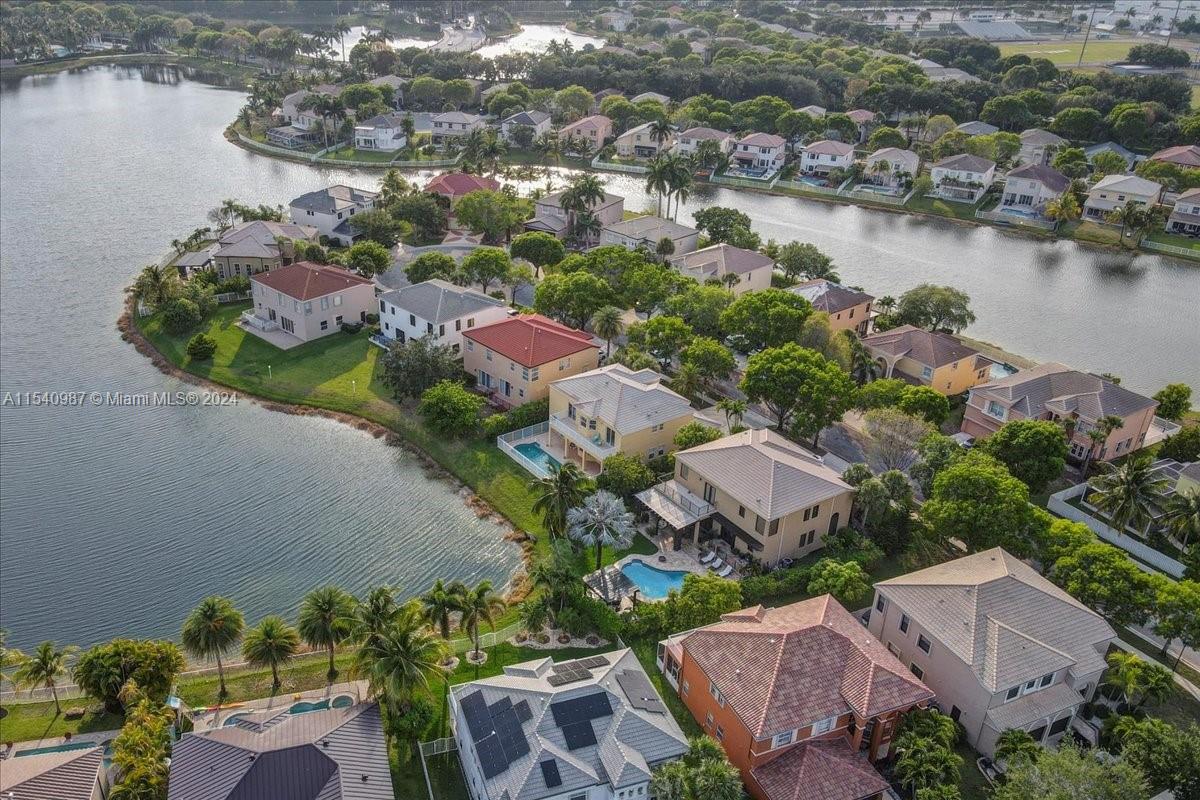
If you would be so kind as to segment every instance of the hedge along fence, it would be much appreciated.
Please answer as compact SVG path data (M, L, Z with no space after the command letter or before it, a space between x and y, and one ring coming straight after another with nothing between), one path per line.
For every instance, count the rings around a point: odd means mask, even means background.
M506 412L494 414L484 419L483 426L485 434L489 437L493 437L528 427L547 420L549 415L549 402L547 397L515 407Z

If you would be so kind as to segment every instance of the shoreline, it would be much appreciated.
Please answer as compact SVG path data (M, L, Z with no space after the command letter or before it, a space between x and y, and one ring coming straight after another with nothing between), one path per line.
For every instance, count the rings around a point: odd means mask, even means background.
M242 89L246 88L249 77L262 71L260 67L252 64L237 64L201 56L177 53L115 53L68 58L63 60L40 62L36 64L8 66L0 69L0 78L4 80L55 74L71 70L110 65L123 66L177 66L216 72L238 81Z

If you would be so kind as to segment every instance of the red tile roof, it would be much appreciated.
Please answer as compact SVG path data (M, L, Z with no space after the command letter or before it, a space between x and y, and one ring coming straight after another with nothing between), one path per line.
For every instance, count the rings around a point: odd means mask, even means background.
M684 635L681 640L685 652L720 690L730 706L755 737L761 738L797 728L852 710L864 719L933 698L933 693L902 664L829 594L779 608L764 609L760 606L723 616L722 621Z
M454 198L463 196L473 191L480 190L498 191L501 187L499 182L489 177L473 175L464 173L446 173L433 178L425 187L425 192L434 192Z
M592 348L597 348L590 334L566 326L539 314L530 314L510 318L462 332L464 336L524 366L535 367Z
M873 797L888 788L888 784L863 757L853 753L844 738L818 740L800 744L767 763L753 768L751 774L769 800L860 800Z
M360 285L372 285L371 280L339 267L308 262L298 262L291 265L251 276L251 281L260 283L294 299L306 301Z
M1159 151L1150 156L1150 160L1170 162L1182 166L1192 168L1200 167L1200 145L1181 145L1167 148Z

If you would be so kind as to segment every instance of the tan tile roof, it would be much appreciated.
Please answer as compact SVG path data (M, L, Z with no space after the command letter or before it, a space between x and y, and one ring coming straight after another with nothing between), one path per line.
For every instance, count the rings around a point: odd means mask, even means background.
M669 259L671 264L691 270L699 270L714 277L730 273L742 275L759 268L772 266L773 262L770 258L758 252L740 248L724 243L720 243Z
M1070 666L1080 675L1104 668L1105 645L1116 635L1102 618L1000 547L877 583L876 589L919 624L935 640L934 647L943 646L972 668L981 684L991 691L997 691Z
M825 465L818 457L774 431L761 429L744 431L676 453L676 460L701 474L708 481L760 516L773 520L823 501L852 491L852 487L842 480L838 472Z
M852 752L845 738L813 741L799 744L767 763L752 769L752 776L770 800L862 800L873 797L888 788L888 784L864 757Z
M722 621L681 636L681 646L725 696L726 701L755 737L763 738L853 710L864 718L929 700L934 694L922 683L829 594L778 608L764 609L759 606L723 616Z
M803 150L807 153L825 154L839 157L853 153L854 147L850 144L832 140L820 140L804 146Z
M617 362L583 373L554 381L551 385L571 398L573 405L584 415L602 420L620 434L626 434L671 421L692 413L688 400L661 384L662 376L650 368L634 371Z
M823 278L819 278L792 285L787 291L802 296L810 302L815 309L829 313L837 313L873 301L873 296L857 290L848 288Z
M861 340L872 352L880 352L897 357L908 357L923 365L937 368L971 356L979 356L979 352L973 348L961 343L948 334L929 331L909 325L905 325L865 337Z
M329 265L322 265L311 262L298 262L285 267L252 276L250 281L263 284L293 299L305 301L331 294L340 291L362 285L372 285L372 281L345 269Z

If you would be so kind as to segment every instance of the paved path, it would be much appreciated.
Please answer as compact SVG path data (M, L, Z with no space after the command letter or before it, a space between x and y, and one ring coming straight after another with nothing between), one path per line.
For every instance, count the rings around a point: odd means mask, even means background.
M1158 663L1158 659L1154 656L1149 655L1144 651L1132 646L1118 638L1114 640L1113 644L1125 651L1136 655L1146 661ZM1185 678L1176 673L1173 676L1175 683L1181 688L1190 694L1198 701L1200 701L1200 689Z

